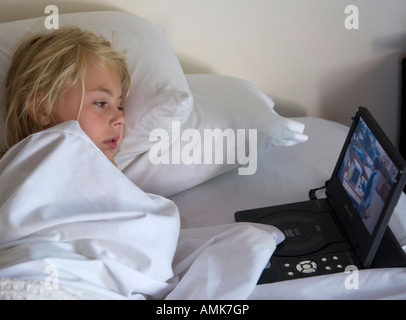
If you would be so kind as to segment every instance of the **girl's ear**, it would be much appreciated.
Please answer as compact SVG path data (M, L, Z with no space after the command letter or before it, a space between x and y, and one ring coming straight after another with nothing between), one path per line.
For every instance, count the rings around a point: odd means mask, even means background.
M45 112L44 107L42 106L40 100L41 102L42 93L30 93L26 98L26 104L29 116L34 121L42 127L46 127L50 124L51 120L51 116Z

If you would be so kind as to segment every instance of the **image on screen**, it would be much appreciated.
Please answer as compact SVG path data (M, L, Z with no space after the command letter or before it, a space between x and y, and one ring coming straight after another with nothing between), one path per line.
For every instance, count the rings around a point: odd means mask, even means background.
M398 174L398 170L381 146L364 121L360 118L356 126L337 174L338 178L369 233L372 234L382 212L382 210Z

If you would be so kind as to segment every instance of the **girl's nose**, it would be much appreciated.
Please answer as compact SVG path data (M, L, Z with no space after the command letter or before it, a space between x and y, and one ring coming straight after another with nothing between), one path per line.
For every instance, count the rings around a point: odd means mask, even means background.
M114 112L113 118L112 120L114 125L124 125L125 123L125 117L121 108L120 106L120 108L116 108Z

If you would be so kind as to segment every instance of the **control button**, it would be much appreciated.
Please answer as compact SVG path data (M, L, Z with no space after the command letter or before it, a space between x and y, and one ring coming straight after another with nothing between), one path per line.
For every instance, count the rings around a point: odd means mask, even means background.
M299 262L296 267L296 268L299 272L306 273L311 273L316 271L317 269L317 264L314 262L306 260L306 261Z

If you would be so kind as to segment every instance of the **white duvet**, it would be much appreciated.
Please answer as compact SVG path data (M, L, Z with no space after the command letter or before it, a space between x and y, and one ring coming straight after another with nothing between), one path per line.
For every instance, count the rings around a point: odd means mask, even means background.
M34 281L44 286L45 290L63 290L75 297L85 299L247 299L253 291L258 278L277 244L283 240L283 234L274 227L254 224L229 224L212 227L180 230L180 221L177 207L170 200L143 192L113 165L107 159L83 132L75 120L31 136L19 143L0 160L0 279L10 281Z

